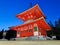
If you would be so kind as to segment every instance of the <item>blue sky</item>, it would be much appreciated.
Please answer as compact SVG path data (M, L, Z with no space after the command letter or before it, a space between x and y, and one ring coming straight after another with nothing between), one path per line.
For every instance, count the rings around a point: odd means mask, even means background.
M47 22L49 22L50 19L52 22L53 22L59 18L60 16L60 0L0 0L0 30L4 28L4 29L8 29L8 27L15 26L22 24L23 24L23 21L18 19L17 17L16 19L16 15L30 8L30 2L32 2L32 6L33 6L38 3L38 4L47 18Z

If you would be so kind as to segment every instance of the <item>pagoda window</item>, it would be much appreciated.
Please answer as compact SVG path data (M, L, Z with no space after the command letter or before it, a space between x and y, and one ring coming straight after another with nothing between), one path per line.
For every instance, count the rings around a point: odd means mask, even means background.
M18 30L17 34L18 34L22 33Z
M37 31L37 27L34 27L34 31Z
M32 14L31 17L32 18L33 18Z
M30 19L30 16L28 16L28 19Z
M26 30L29 28L26 26L25 25L23 29Z
M32 25L29 25L29 29L32 29Z
M38 26L35 22L34 27Z
M26 20L24 19L26 18L22 17L23 20Z
M29 30L29 32L32 32L32 30Z

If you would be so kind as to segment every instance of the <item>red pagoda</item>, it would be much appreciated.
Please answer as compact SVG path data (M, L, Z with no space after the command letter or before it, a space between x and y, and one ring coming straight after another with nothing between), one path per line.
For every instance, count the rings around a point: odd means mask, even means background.
M35 5L35 6L17 15L16 17L24 21L24 24L17 26L16 26L9 28L17 31L17 37L24 37L37 36L42 36L40 35L44 36L47 36L47 31L52 29L51 28L47 23L46 20L45 22L46 17L43 13L41 9L40 9L38 5Z

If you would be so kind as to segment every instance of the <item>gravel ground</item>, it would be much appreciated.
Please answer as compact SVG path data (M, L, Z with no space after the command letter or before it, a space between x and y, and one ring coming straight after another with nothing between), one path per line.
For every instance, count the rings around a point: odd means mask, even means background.
M0 41L0 45L60 45L60 41L58 40L48 40L44 41Z

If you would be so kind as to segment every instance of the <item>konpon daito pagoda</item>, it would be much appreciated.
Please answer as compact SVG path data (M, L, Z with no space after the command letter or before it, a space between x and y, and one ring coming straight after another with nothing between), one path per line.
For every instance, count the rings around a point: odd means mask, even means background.
M22 20L23 22L24 20L24 24L17 26L11 27L9 28L17 31L17 37L21 37L19 38L24 37L39 36L47 36L47 31L51 30L51 28L46 21L45 22L46 17L40 8L38 4L29 9L17 15L16 17Z

